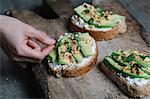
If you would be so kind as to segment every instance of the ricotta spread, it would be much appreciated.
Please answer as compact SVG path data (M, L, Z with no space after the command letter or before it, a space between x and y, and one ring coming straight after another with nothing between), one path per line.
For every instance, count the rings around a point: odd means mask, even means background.
M150 79L138 78L132 78L128 76L129 77L123 77L121 73L117 73L117 75L118 75L127 81L129 84L134 85L141 87L145 85L150 82Z
M150 81L149 79L139 78L135 78L125 77L125 80L129 82L128 83L132 85L133 84L134 84L141 87L142 86L146 84Z
M105 31L103 32L113 29L111 28L100 28L92 27L87 23L80 17L78 15L74 15L71 17L71 21L76 25L82 28L83 28L96 31Z

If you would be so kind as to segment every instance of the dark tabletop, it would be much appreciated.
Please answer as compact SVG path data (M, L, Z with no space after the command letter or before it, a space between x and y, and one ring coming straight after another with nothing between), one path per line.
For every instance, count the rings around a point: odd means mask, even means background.
M24 98L43 98L45 97L43 92L41 88L35 80L35 76L31 70L31 68L23 69L19 67L16 63L10 61L7 56L6 56L2 50L1 48L0 50L0 81L0 99L17 98L19 99ZM143 17L143 19L147 19L147 17ZM143 10L143 14L145 11L146 10ZM136 8L133 10L137 10ZM146 6L141 7L143 8ZM131 5L133 4L131 3L130 3ZM143 22L142 24L144 24Z

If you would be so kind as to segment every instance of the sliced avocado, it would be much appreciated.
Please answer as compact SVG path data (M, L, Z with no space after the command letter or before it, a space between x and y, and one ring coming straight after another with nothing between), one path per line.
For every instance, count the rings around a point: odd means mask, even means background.
M59 38L57 42L56 50L54 52L52 51L49 55L49 60L50 58L51 62L55 62L57 59L58 64L62 64L63 65L68 64L77 63L82 61L83 57L85 57L93 55L93 51L92 47L93 43L93 40L88 33L77 33L75 34L72 33L68 34L64 36Z
M76 37L77 42L78 42L82 41L86 43L90 46L92 46L93 42L91 36L90 37L89 33L78 33L78 35Z
M93 24L95 25L95 27L101 28L105 27L103 28L108 28L116 26L116 24L120 21L126 20L125 19L125 17L117 14L112 14L114 15L109 15L106 20L105 16L104 18L103 16L100 20L100 24L99 22L96 21L98 20L93 20L93 23L90 24Z
M136 59L134 59L135 63L136 61L138 65L139 63L139 65L144 67L145 68L149 68L150 66L150 64L144 62Z
M122 66L118 65L118 63L117 63L112 59L109 57L105 57L104 62L105 65L110 67L110 68L114 70L122 73L131 77L136 78L141 78L150 79L150 75L146 74L148 73L138 74L140 75L132 73L128 71L122 71Z
M74 36L74 35L70 33L71 34L66 35L62 38L59 40L60 45L57 46L58 50L58 57L59 55L58 63L60 64L64 64L75 63L75 60L71 53L72 42L71 37Z
M58 57L59 55L58 63L61 64L69 64L70 63L70 59L68 58L67 53L68 53L70 52L63 51L62 46L64 45L58 47ZM66 47L68 46L64 46ZM66 48L66 49L67 49L68 48ZM72 56L71 55L71 57L72 57Z
M68 38L71 38L71 34L69 34L65 36L59 39L58 38L57 45L58 46L60 46L65 43L70 42L70 39Z
M92 46L91 46L83 41L79 41L78 43L80 47L82 52L85 57L93 55L93 53Z
M58 44L57 45L58 51L58 55L60 55L63 51L63 53L66 52L71 52L71 45L72 47L71 42L71 38L72 34L69 34L63 37L64 38L59 39L57 43L60 43Z
M85 6L81 5L77 7L73 10L82 18L82 19L90 25L93 25L98 28L110 28L116 26L119 21L124 21L125 19L125 17L117 14L109 14L107 17L107 18L104 16L103 16L105 12L104 13L103 9L99 8L91 9L93 8L89 9L91 8L86 8ZM92 17L95 16L99 16L98 18L96 17ZM91 15L91 13L94 13L94 15Z
M58 53L58 56L62 55L61 54L61 46L59 46L57 47L58 51L57 49Z
M71 53L77 62L81 62L83 57L83 56L79 49L78 45L77 40L73 39L75 40L72 40L72 42L71 46L72 44L71 49Z
M150 56L146 56L144 59L144 63L145 62L150 64Z
M149 68L141 68L141 70L150 75L150 70L147 69Z
M90 10L86 8L82 5L79 6L75 8L74 9L75 12L82 18L87 22L92 18L88 15L86 13L90 11Z
M59 55L58 63L61 64L65 64L76 63L76 62L74 58L71 53L67 52L66 53L62 53L60 57Z
M85 57L90 56L94 54L92 48L92 43L93 43L91 39L91 38L88 33L79 33L76 37L77 41L81 51Z
M75 51L77 52L72 53L73 56L77 62L81 62L83 58L83 56L81 52L79 51Z
M57 53L56 49L52 50L49 54L48 58L50 61L51 62L55 62L56 61Z
M77 62L81 62L83 57L83 56L78 47L79 46L74 44L71 49L72 49L71 52L73 56Z

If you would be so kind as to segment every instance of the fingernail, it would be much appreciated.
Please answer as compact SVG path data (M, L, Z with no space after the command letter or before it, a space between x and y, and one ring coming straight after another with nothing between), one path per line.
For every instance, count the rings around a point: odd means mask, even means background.
M51 38L49 38L49 41L51 45L54 45L56 42L56 40Z

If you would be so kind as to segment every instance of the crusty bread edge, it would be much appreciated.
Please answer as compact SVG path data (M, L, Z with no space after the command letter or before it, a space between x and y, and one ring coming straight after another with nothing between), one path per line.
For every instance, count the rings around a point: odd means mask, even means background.
M141 87L134 85L129 84L124 78L117 76L115 71L111 69L108 69L110 68L103 63L101 63L100 66L101 71L103 71L106 75L107 76L122 90L128 97L140 98L146 96L150 95L150 82L147 84Z
M93 30L82 28L76 25L70 20L69 23L69 30L72 32L89 32L90 34L95 40L99 41L104 40L108 40L112 39L118 35L119 33L119 26L117 25L113 28L110 30L104 32L104 31Z
M80 76L86 73L91 70L96 63L98 55L98 46L96 46L96 52L92 58L89 63L84 66L73 68L68 67L68 68L63 69L63 70L59 68L55 70L53 68L52 69L50 65L49 68L50 70L49 71L56 77L75 77Z

